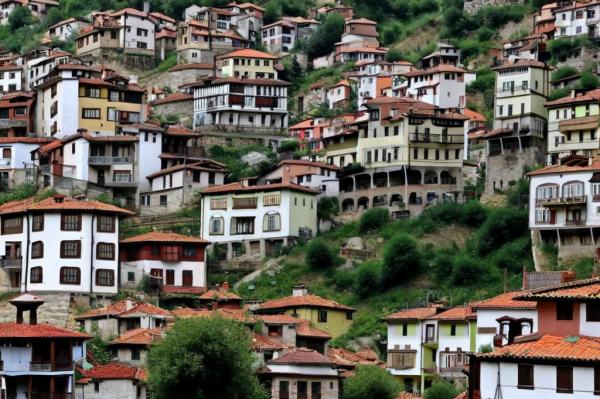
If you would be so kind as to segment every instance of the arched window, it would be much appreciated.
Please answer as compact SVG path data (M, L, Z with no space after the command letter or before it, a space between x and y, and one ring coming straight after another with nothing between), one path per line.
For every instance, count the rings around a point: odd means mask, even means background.
M263 231L265 232L280 231L281 229L281 218L279 213L275 212L271 212L264 215L263 222Z
M224 233L224 218L222 217L214 216L210 218L209 223L209 234L212 235L223 235Z
M43 281L43 268L38 266L36 267L31 268L30 273L30 283L42 283Z
M584 183L580 181L572 181L564 184L563 185L562 191L563 197L569 198L578 197L584 196Z
M537 187L536 192L536 200L540 201L547 200L559 197L559 184L545 184Z
M427 184L437 184L438 182L438 176L436 172L435 171L427 170L424 175L424 183Z
M32 250L31 256L33 259L42 258L44 255L44 245L42 241L36 241L32 243L31 252Z

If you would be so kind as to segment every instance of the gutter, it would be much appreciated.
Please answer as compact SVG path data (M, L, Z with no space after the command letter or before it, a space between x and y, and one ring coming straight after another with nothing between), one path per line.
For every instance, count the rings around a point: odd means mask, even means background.
M90 228L91 235L90 256L90 287L89 291L91 295L93 291L94 273L93 259L94 251L94 222L96 215L95 213L92 213L91 230ZM115 252L117 251L116 249Z
M30 221L29 217L30 217L29 213L26 214L27 226L27 232L26 247L25 266L24 287L24 292L27 292L27 284L29 273L28 271L29 263L30 239Z

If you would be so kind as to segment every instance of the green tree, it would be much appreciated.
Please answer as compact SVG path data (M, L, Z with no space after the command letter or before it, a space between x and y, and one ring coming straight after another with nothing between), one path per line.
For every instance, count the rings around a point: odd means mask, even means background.
M333 51L335 43L340 41L341 36L344 31L345 24L345 20L342 15L335 13L331 13L326 17L317 30L311 37L308 44L309 56L313 58L327 55Z
M412 236L406 233L399 233L391 238L384 248L383 267L381 276L382 280L382 286L389 287L394 286L415 276L419 271L421 263L421 256L416 243Z
M271 0L266 3L265 7L265 11L263 15L263 24L266 25L277 21L281 16L281 9L280 5L277 0Z
M359 230L363 233L372 232L377 230L389 222L389 211L385 208L374 208L366 211L362 214L359 223Z
M234 321L220 318L179 319L161 342L151 348L148 356L149 386L154 399L185 397L197 399L220 398L242 399L251 398L266 399L266 393L259 383L252 369L254 360L249 334L242 325Z
M328 269L335 265L340 261L334 249L327 244L320 238L315 238L308 242L305 251L305 256L306 262L311 268L316 270L321 269Z
M454 386L450 383L446 382L441 382L441 381L434 384L424 392L424 399L453 399L458 393Z
M317 217L319 221L326 221L333 222L334 217L337 216L340 211L339 201L337 197L323 197L318 201L317 208Z
M381 277L382 263L379 261L371 260L363 262L359 265L356 271L356 275L354 285L354 290L361 298L365 298L378 291L380 285Z
M343 399L395 399L402 389L401 385L396 379L383 369L376 366L358 366L355 375L347 379L344 383Z
M394 62L403 60L404 57L401 51L397 48L392 48L386 53L385 57L386 61L390 62Z
M28 7L22 6L17 7L9 14L8 23L10 27L13 32L22 27L33 24L34 20L31 11Z

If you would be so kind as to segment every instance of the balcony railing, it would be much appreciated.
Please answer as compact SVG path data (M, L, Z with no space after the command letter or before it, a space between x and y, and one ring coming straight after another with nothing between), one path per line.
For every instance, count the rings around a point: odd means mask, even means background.
M568 226L584 226L586 223L586 219L568 219L566 220L565 221L565 225Z
M196 132L205 133L239 133L251 135L253 134L260 135L266 135L287 136L287 129L280 127L266 127L244 126L232 125L212 124L210 125L204 125L196 126L195 129Z
M8 269L12 269L21 268L22 266L22 258L2 258L4 259L0 259L0 267Z
M519 85L515 86L506 88L501 88L497 90L497 94L501 95L504 94L512 94L516 92L519 92L526 91L530 90L530 87L526 85Z
M587 196L572 196L568 197L540 198L536 199L536 205L547 206L567 205L572 204L585 204L587 201Z
M206 157L206 151L204 147L191 147L181 146L167 145L164 152L188 157Z
M31 361L30 364L30 371L37 372L63 371L72 370L73 367L71 362L57 362L53 363L50 361L35 362Z
M128 163L132 163L132 156L93 156L89 158L89 164L102 165L119 164Z
M416 133L412 133L410 136L410 140L413 142L422 142L426 143L430 142L434 143L451 144L464 144L464 137L461 135L446 135L438 134Z
M112 176L112 180L105 181L103 186L112 187L128 187L132 186L137 185L137 181L133 175L129 174L116 174Z
M21 127L26 127L27 125L27 119L0 119L0 128Z

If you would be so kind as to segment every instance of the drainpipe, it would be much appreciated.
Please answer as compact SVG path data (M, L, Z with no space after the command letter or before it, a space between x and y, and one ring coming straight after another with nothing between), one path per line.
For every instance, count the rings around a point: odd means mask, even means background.
M91 295L93 291L94 271L93 261L94 249L94 227L95 213L93 213L92 216L91 226L90 231L91 235L90 256L90 289L89 291Z
M27 287L28 271L29 261L30 239L30 229L29 214L26 214L27 226L27 235L26 246L25 267L25 275L21 277L24 278L24 292L27 292Z
M420 381L420 394L423 395L424 389L424 379L425 375L424 370L424 353L423 332L423 323L419 320L419 324L421 336L420 367Z

